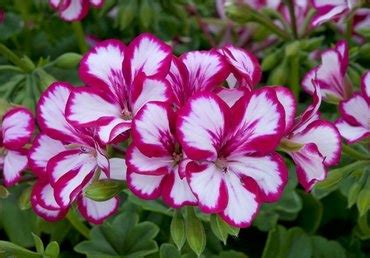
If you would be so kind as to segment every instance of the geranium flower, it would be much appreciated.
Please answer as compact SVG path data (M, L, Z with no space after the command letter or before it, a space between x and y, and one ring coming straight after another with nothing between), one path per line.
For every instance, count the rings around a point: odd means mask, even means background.
M99 43L84 56L81 62L79 71L80 77L89 87L81 87L74 90L69 98L66 110L67 120L76 127L96 127L101 141L105 143L111 142L121 135L128 132L131 127L131 120L139 109L148 101L166 101L172 98L172 91L170 86L164 78L167 74L170 67L172 56L170 47L150 34L144 33L132 41L130 45L126 48L122 42L115 40L107 40Z
M317 86L313 98L313 103L297 118L295 118L296 106L296 101L291 91L284 87L273 87L281 104L284 106L285 114L285 136L282 140L281 146L292 158L296 165L296 169L299 182L307 191L311 190L316 183L325 179L328 167L336 164L340 161L341 145L341 141L339 133L335 126L331 123L321 119L318 110L321 103L321 93Z
M21 173L27 166L28 161L27 158L27 151L24 147L31 139L34 128L33 114L28 109L20 107L16 107L11 109L4 114L1 125L0 144L0 167L3 171L4 181L4 185L8 187L17 183L21 177Z
M239 227L245 227L250 225L257 212L261 202L270 202L278 200L287 181L287 169L282 159L274 150L280 141L284 128L284 111L276 96L275 92L271 89L265 88L244 96L231 108L216 95L211 93L201 93L190 98L187 104L180 111L177 123L177 135L186 156L191 160L186 167L186 177L193 192L198 200L200 209L206 213L217 213L230 224Z
M361 80L361 93L356 93L349 99L341 102L339 108L340 113L342 117L335 123L341 135L351 144L357 142L370 136L370 72L366 72L363 76Z
M79 207L82 214L87 219L94 223L99 223L108 216L117 210L118 206L118 199L114 198L105 202L95 202L82 197L83 191L93 179L94 175L100 172L102 177L109 177L110 165L105 153L102 144L95 140L94 129L77 129L67 122L65 118L65 109L68 98L72 90L72 86L66 83L57 82L49 86L47 90L41 96L37 106L37 118L42 132L35 140L29 154L30 169L40 178L34 188L34 194L32 198L33 207L36 213L48 220L53 220L58 219L64 215L66 211L75 200L79 200Z
M155 102L149 102L138 112L133 121L132 132L133 141L128 150L126 158L127 168L127 181L129 189L138 196L144 199L155 199L162 195L164 201L170 206L174 208L178 208L187 205L194 205L198 202L190 189L184 174L183 168L187 162L183 154L180 146L177 142L175 134L175 128L176 116L169 105L165 103Z
M320 91L323 98L328 101L332 101L337 102L341 100L347 99L351 94L351 87L350 83L346 79L346 73L348 66L348 45L346 41L342 40L336 44L335 48L327 50L321 54L321 63L319 66L315 67L308 72L305 76L302 82L303 89L308 93L312 95L314 94L315 88L313 81L318 85Z
M90 5L94 7L99 8L104 4L104 0L49 0L51 7L57 11L60 17L64 20L69 22L73 21L77 21L81 20L87 15Z
M313 0L312 3L317 12L315 16L312 21L312 26L317 26L325 22L333 20L337 20L342 17L348 14L354 6L355 6L360 2L357 0L331 0L327 1L317 0Z

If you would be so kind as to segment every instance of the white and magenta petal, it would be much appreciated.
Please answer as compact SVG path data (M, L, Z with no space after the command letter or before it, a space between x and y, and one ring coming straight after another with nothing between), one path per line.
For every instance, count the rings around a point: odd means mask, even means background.
M297 176L300 183L305 189L306 191L310 191L316 183L325 179L326 175L326 167L324 163L324 157L320 153L317 147L314 143L310 143L303 146L300 150L295 152L291 152L290 154L294 161L296 165Z
M39 100L37 107L37 117L38 123L42 130L51 137L57 140L60 140L64 142L74 142L78 137L74 128L67 121L65 117L65 113L66 105L68 98L72 90L72 86L70 84L61 82L56 82L49 86L47 90L43 92Z
M79 76L87 85L91 86L98 87L104 90L108 90L108 93L113 94L117 98L121 98L127 90L122 70L122 65L125 55L125 45L119 40L110 39L99 43L93 48L82 58L79 69Z
M31 198L31 203L33 210L36 214L42 218L47 221L52 222L58 221L64 218L68 211L68 209L65 209L53 210L45 208L40 205L37 197L35 196L37 195L32 195Z
M367 100L367 101L370 106L370 71L369 71L363 75L361 79L361 88L363 97Z
M121 118L115 118L111 120L105 125L102 125L97 128L99 139L104 143L108 143L115 142L121 135L125 135L131 128L131 120L125 120Z
M231 45L228 45L219 50L221 54L222 53L232 68L233 71L237 80L241 82L238 86L243 86L252 89L260 81L262 73L260 65L256 57L249 52L241 48L236 47Z
M189 79L188 83L191 90L191 94L193 94L204 91L209 91L222 83L226 79L229 74L229 68L227 63L224 57L215 50L209 51L194 51L188 52L182 55L180 59L185 65L188 71L189 75Z
M97 8L99 8L103 6L104 2L104 0L89 0L91 5L92 5Z
M362 95L358 94L354 94L350 99L343 101L340 103L339 110L343 118L348 122L356 126L361 126L367 128L369 128L370 109L370 105Z
M156 199L160 197L161 193L161 187L162 181L165 176L166 175L145 175L136 173L129 170L127 172L127 183L128 187L134 194L143 199L148 200Z
M297 103L292 91L285 87L279 86L273 87L276 93L276 95L279 101L283 107L285 112L285 133L287 133L292 127L294 123L297 106Z
M191 94L191 90L188 83L189 75L187 68L181 60L174 56L173 56L169 72L166 78L170 85L171 85L174 97L174 102L177 107L178 108L182 107L187 99Z
M202 93L190 98L188 102L181 110L177 120L178 138L185 153L190 159L199 160L206 159L215 160L218 155L218 150L222 147L223 141L227 134L230 122L227 120L231 118L229 107L216 95L208 93Z
M4 185L8 187L13 185L17 183L20 179L21 175L21 173L27 166L28 161L27 156L27 154L23 151L16 151L8 150L5 156L4 160L3 171L4 181Z
M33 114L28 109L24 108L14 108L7 112L6 112L2 120L2 127L1 125L2 132L2 136L3 144L7 149L11 149L16 150L20 148L28 142L31 138L34 128Z
M46 173L46 169L48 161L53 157L61 152L65 151L66 149L62 142L55 140L44 134L41 134L36 137L28 154L29 164L30 170L40 177L44 177Z
M70 0L68 6L65 8L59 11L59 16L64 20L69 22L74 21L78 21L84 18L86 15L88 11L88 1L86 0Z
M56 201L54 195L54 189L47 180L46 178L39 178L41 179L37 180L33 187L32 192L31 194L32 198L37 198L37 203L42 207L48 210L58 210L62 209Z
M273 88L265 88L254 91L252 95L243 97L233 106L232 111L234 118L234 126L233 133L225 149L225 155L234 152L251 152L268 153L275 149L279 142L284 132L285 126L285 114L283 106L280 103Z
M162 197L165 203L167 203L170 207L175 208L180 208L186 205L197 205L197 200L190 188L186 178L181 178L177 170L176 166L173 171L166 176L163 182L162 189Z
M224 178L224 173L214 163L210 162L204 162L201 164L199 164L194 161L188 164L186 169L187 171L187 179L190 187L192 191L199 201L198 205L201 210L206 213L216 213L220 212L224 210L228 203L228 193Z
M366 138L370 137L370 129L366 128L362 126L354 125L350 124L343 119L339 119L335 124L335 125L343 138L345 138L348 142L348 143L352 144Z
M277 154L274 154L266 156L228 156L228 169L237 175L249 177L253 179L256 183L260 190L260 200L264 202L274 202L278 200L281 196L284 188L288 180L288 170L285 164L283 159Z
M316 8L317 12L315 16L312 21L312 25L315 27L325 22L336 19L337 18L345 12L348 11L348 7L346 1L344 0L337 0L325 1L315 0L312 5Z
M95 224L99 224L103 223L105 219L112 215L118 210L119 206L119 199L116 197L110 199L105 201L100 201L100 202L89 199L83 196L81 196L78 200L78 208L82 216L89 222Z
M225 173L225 182L228 194L228 202L226 208L219 215L229 224L236 227L249 227L256 216L260 206L260 203L258 193L259 190L255 183L252 179L248 178L243 178L241 179L236 175L232 173Z
M236 88L230 89L221 87L219 88L218 88L214 91L230 108L242 97L246 94L247 94L246 90L242 88Z
M125 159L119 158L110 158L109 161L110 165L109 166L110 171L109 172L109 177L110 179L121 180L123 181L127 179L126 178L127 168Z
M164 103L158 102L149 102L141 108L133 120L132 129L133 140L137 148L148 157L172 155L174 151L175 140L172 131L175 121L175 116L170 106Z
M137 75L142 72L147 76L155 76L160 78L164 78L167 74L171 65L172 53L171 47L159 39L152 35L148 33L142 33L131 42L126 51L125 59L123 63L123 67L125 74L126 81L130 84L134 81Z
M324 164L329 167L338 163L340 159L341 149L341 139L340 134L337 129L332 123L322 120L318 120L308 125L304 130L299 133L295 134L290 140L296 143L305 144L314 143L318 150L320 154L324 159Z

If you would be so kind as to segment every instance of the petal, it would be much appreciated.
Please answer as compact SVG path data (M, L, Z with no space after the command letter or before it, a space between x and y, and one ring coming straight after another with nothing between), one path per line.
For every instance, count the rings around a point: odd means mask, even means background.
M3 143L6 148L15 150L20 148L27 143L28 143L31 138L34 128L33 114L28 109L24 108L14 108L7 112L6 112L3 118L1 127L2 131Z
M49 5L50 3L51 7L57 10L64 10L66 8L70 5L71 0L49 0Z
M68 99L65 112L67 120L72 124L76 126L95 126L106 125L108 121L110 121L115 118L120 118L122 109L118 103L111 99L107 97L101 92L93 88L81 87L82 88L77 88L72 91Z
M367 128L368 128L369 124L370 112L370 106L367 102L363 97L363 96L359 94L355 94L349 99L341 102L339 108L339 110L343 118L348 122L356 126L361 126Z
M33 187L32 192L31 194L32 198L37 198L37 203L42 207L49 210L58 210L62 209L58 204L55 199L54 194L54 189L47 180L43 179L38 179L40 180L37 180Z
M161 196L161 184L164 177L164 175L147 175L139 174L134 172L130 172L130 170L128 170L127 175L127 183L128 187L134 194L143 199L148 200L155 199Z
M272 155L259 157L247 156L229 156L228 159L229 169L233 172L239 175L246 176L252 178L257 184L261 191L260 190L261 196L260 194L261 201L266 202L274 202L278 200L281 196L285 186L288 180L288 170L285 164L283 159L277 153Z
M363 97L366 99L370 106L370 71L369 71L363 75L361 79L361 88Z
M171 62L172 56L172 52L171 47L166 44L162 41L154 36L148 33L142 33L131 42L127 49L125 59L123 63L127 83L132 83L137 75L142 72L147 76L165 77L168 72Z
M290 153L290 154L294 161L296 165L297 174L300 184L304 187L306 191L310 191L317 182L325 179L326 175L326 168L324 164L324 158L318 150L317 146L313 143L305 144L299 151Z
M148 175L161 175L166 174L170 172L174 162L172 156L166 155L168 156L154 157L149 157L143 154L137 147L132 144L128 147L126 158L126 163L129 171L141 174Z
M116 213L119 207L119 199L116 197L112 198L108 200L99 202L89 199L85 197L80 197L78 200L78 208L81 214L85 219L91 223L95 224L99 224L103 223L105 219L111 216L115 213Z
M276 95L279 101L283 107L285 112L285 132L287 133L292 127L293 126L297 107L296 99L293 94L292 91L285 87L279 86L273 87L276 93Z
M72 86L70 84L61 82L57 82L50 85L47 90L43 92L41 96L37 105L37 117L38 123L42 130L51 137L55 139L60 140L64 142L74 142L78 137L76 132L74 128L69 124L65 118L65 114L66 104L69 96L72 90Z
M42 218L47 221L53 222L61 220L64 218L68 211L68 209L53 210L47 209L43 207L39 204L38 199L35 195L32 195L31 198L31 203L33 210L36 214Z
M259 83L262 74L260 65L257 59L254 55L247 51L241 48L236 47L232 45L228 45L219 50L226 58L226 59L232 68L237 78L242 78L248 83L247 87L251 89ZM244 85L239 85L242 86Z
M55 191L55 197L58 204L62 207L68 207L75 199L85 186L89 183L93 176L97 166L97 162L95 157L88 153L81 153L80 150L70 150L61 153L52 158L47 165L47 170L51 177L51 181Z
M44 134L39 134L35 139L29 152L28 156L29 162L29 166L32 171L33 172L40 177L45 177L46 171L46 167L49 160L57 154L66 150L65 146L59 141L53 139Z
M17 183L20 179L20 174L27 166L28 161L26 153L24 153L17 151L8 150L6 156L5 154L4 163L3 173L4 177L4 185L7 187L11 186Z
M190 159L198 160L209 159L214 160L217 158L219 150L227 133L229 123L227 119L231 117L229 113L230 111L227 105L219 98L216 95L208 93L202 93L190 98L187 104L183 107L179 113L176 126L179 140L184 151Z
M317 147L320 154L325 159L324 164L329 167L338 163L340 159L341 149L341 138L339 133L336 127L332 123L322 120L318 120L313 122L306 128L301 132L295 135L291 139L291 141L302 144L314 143Z
M335 47L335 50L338 51L341 57L341 64L340 62L341 68L341 73L344 74L345 74L348 66L349 58L349 47L347 41L343 40L339 40L341 41L338 41Z
M197 200L190 188L186 178L181 178L177 170L178 170L176 166L172 173L168 174L165 178L163 182L162 189L162 197L164 202L173 208L180 208L186 205L197 205Z
M234 115L234 126L235 126L232 136L226 144L224 151L226 157L229 153L236 152L251 152L268 153L275 149L279 143L285 128L285 115L283 107L277 99L275 91L271 88L265 88L254 91L252 95L243 97L233 106L232 111Z
M72 21L78 21L84 18L86 15L88 11L88 1L74 0L70 0L70 4L64 9L59 12L59 15L63 20L71 22Z
M239 88L231 89L220 87L214 91L230 108L242 97L246 94L246 92L243 88Z
M90 4L97 8L99 8L103 6L104 2L104 0L90 0Z
M110 164L109 169L110 167L109 177L110 179L121 180L126 180L126 176L127 168L126 164L125 159L117 158L110 158L109 161Z
M197 198L199 203L198 205L201 210L206 213L216 213L220 212L226 208L228 201L228 194L224 180L224 176L222 171L216 167L214 163L205 162L201 164L197 164L196 162L192 162L187 165L187 178L190 187L192 191Z
M149 158L154 156L158 157L166 155L171 155L174 151L175 140L172 132L171 131L171 127L175 122L175 116L170 106L164 103L158 102L150 102L145 104L136 115L133 121L132 128L132 136L136 147Z
M164 102L169 101L172 97L172 90L170 86L167 81L158 79L152 79L145 77L141 72L137 77L132 87L131 95L132 107L133 116L140 110L143 105L150 101L159 101Z
M204 91L210 91L215 87L219 85L226 79L229 74L229 68L227 63L223 56L216 52L218 51L210 50L212 51L191 51L184 54L180 57L181 60L185 65L189 73L189 80L188 82L191 89L191 94L193 94Z
M79 69L79 75L82 81L91 86L98 87L107 93L115 96L116 100L120 99L123 96L127 95L127 88L122 70L122 65L125 54L125 45L119 40L110 39L100 42L86 54L84 56L81 61Z
M347 6L345 5L340 5L336 6L326 6L322 8L319 8L317 13L313 19L312 21L312 25L315 27L325 22L332 20L347 11Z
M179 59L177 57L173 56L169 72L167 76L166 77L167 80L171 86L174 96L174 100L175 104L178 108L184 106L185 102L187 99L191 94L188 82L189 76L188 70L187 69L183 62Z
M342 119L339 119L335 124L341 135L341 136L347 140L349 144L352 144L368 137L370 137L370 129L360 126L355 126L348 123Z
M228 194L228 200L227 207L219 215L229 224L236 227L246 227L250 226L253 220L256 215L260 205L258 197L258 188L253 180L247 178L242 180L232 173L225 173L225 182Z
M106 125L103 125L98 128L98 135L100 140L104 143L110 143L116 140L121 134L125 134L126 133L130 130L131 126L131 121L129 121L119 118L115 118L107 123Z

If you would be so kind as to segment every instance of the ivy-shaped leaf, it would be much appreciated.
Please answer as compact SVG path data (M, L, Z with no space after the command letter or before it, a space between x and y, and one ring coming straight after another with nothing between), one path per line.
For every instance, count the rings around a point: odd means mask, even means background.
M93 228L90 233L90 239L82 242L75 246L75 251L87 255L88 258L100 258L102 257L107 258L120 257L131 258L142 257L157 252L158 248L157 244L154 240L160 229L154 224L150 222L143 222L139 223L139 219L137 214L130 212L124 212L117 216L116 216L112 222L107 222L104 224Z

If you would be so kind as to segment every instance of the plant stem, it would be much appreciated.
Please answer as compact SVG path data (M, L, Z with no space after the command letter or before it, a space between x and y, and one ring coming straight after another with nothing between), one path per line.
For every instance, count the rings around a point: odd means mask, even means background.
M289 34L277 26L267 17L261 13L251 8L249 5L245 4L236 4L234 5L230 5L226 7L227 15L233 20L242 24L244 23L251 22L256 22L264 26L281 38L285 40L289 40L290 38Z
M89 233L90 229L84 224L81 221L78 217L76 213L72 208L68 213L66 217L74 228L86 238L89 239Z
M85 35L82 26L80 22L72 22L72 28L73 30L80 49L81 53L84 53L88 51L88 46L86 42Z
M26 72L31 72L32 70L28 65L13 52L8 48L4 45L0 43L0 54L2 55L11 62Z
M360 152L355 149L354 149L349 146L343 143L342 148L343 153L344 153L350 157L351 157L358 160L370 160L370 156Z
M308 36L311 30L310 28L310 24L312 19L316 13L316 10L312 8L311 7L307 13L305 18L301 27L300 34L301 35L300 38L303 38Z
M296 39L298 39L297 27L296 20L294 5L293 0L287 0L286 2L287 4L290 16L291 27L292 29L293 37Z

